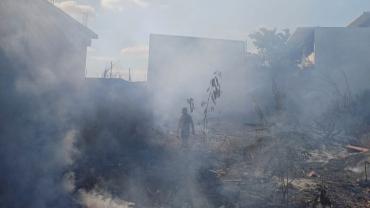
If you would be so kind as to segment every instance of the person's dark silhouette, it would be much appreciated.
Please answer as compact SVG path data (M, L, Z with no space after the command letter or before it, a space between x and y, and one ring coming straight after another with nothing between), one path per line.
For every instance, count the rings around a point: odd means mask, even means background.
M195 135L194 124L191 115L188 114L187 108L183 108L182 110L182 114L179 120L178 127L178 135L180 138L182 143L182 147L187 148L189 144L188 145L190 134L190 129L193 135L194 133Z

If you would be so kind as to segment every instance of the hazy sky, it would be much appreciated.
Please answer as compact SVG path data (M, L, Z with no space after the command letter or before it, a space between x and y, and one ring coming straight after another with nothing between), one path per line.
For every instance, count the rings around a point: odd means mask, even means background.
M248 34L262 27L283 29L288 27L292 30L301 26L344 26L363 12L370 10L370 0L83 0L69 1L57 0L57 5L81 21L83 20L83 12L89 13L88 26L99 35L99 39L93 41L92 46L89 50L87 67L89 76L99 76L110 61L113 61L115 70L120 71L123 76L127 77L128 68L133 68L133 80L146 80L147 61L149 38L150 33L170 34L241 40L247 40Z

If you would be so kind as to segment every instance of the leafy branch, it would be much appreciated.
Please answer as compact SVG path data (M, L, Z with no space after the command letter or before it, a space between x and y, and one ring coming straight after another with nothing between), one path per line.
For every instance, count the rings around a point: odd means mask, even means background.
M207 133L208 125L208 118L209 112L213 112L215 108L217 101L220 98L221 94L221 77L222 79L221 72L214 72L212 78L211 78L209 87L207 89L208 97L207 101L203 102L202 102L201 106L204 108L203 113L203 131L205 135Z

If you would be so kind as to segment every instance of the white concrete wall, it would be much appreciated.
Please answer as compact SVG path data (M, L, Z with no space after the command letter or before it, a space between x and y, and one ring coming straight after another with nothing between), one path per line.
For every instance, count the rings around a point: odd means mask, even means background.
M370 89L370 28L318 28L315 32L315 46L316 62L315 66L316 70L324 76L328 76L334 81L338 83L342 89L345 87L345 80L343 74L344 71L348 79L349 85L354 94L359 92L364 89Z
M244 41L235 41L199 38L195 38L174 36L152 35L150 39L149 64L148 77L148 86L152 90L156 109L164 116L174 117L173 113L179 114L182 107L187 106L186 99L190 97L195 98L197 111L200 112L200 102L207 99L206 90L213 72L218 71L222 71L222 89L223 93L216 109L226 113L226 111L241 112L245 106L245 99L246 95L245 84L245 80L247 76L245 66L246 50Z

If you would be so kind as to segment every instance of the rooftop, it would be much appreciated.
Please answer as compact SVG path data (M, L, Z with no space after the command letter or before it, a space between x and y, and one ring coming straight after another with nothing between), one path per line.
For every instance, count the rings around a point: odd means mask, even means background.
M364 12L364 13L349 24L348 27L370 27L370 12Z

